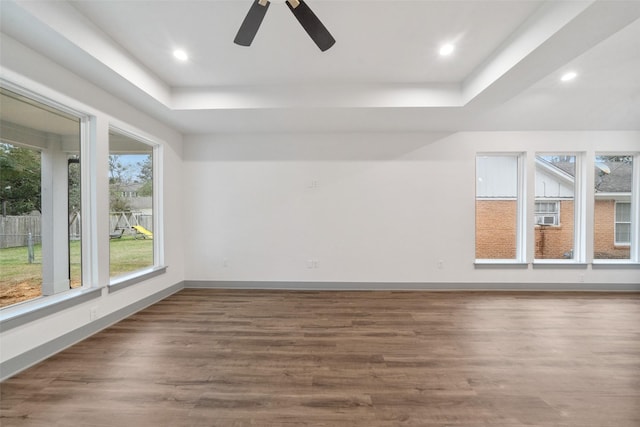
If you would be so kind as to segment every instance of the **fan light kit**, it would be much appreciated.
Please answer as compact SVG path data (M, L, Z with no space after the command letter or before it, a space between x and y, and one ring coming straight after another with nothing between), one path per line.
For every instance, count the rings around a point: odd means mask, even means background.
M326 28L306 3L302 0L286 0L286 4L305 30L320 49L321 51L325 51L335 44L335 40ZM268 0L255 0L252 5L243 21L233 43L243 46L250 46L261 24L272 1ZM274 3L284 3L284 0L273 0Z

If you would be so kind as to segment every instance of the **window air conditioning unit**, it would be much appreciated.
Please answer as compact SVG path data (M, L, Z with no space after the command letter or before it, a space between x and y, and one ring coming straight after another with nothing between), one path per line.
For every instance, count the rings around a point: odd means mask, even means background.
M536 225L556 225L556 221L554 216L536 216L535 221L536 219Z

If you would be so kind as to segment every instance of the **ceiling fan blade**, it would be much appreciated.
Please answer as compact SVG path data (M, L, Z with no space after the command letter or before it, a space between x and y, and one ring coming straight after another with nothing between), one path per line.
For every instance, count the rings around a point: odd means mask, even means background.
M305 0L299 0L299 4L294 8L289 1L285 2L305 30L320 49L321 51L325 51L334 45L335 40L326 28L314 13L304 1Z
M235 38L234 43L244 46L250 46L263 20L269 6L271 2L265 2L265 5L261 4L259 0L255 0L252 5L243 21Z

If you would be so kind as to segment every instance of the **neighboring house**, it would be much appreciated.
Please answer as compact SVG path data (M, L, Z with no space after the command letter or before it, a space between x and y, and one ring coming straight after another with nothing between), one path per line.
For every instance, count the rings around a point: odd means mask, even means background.
M478 183L476 206L476 257L480 259L515 259L516 248L517 184L513 178L517 173L516 158L479 158L478 167L482 169L484 180ZM574 234L574 206L575 162L557 161L536 157L534 222L535 226L535 259L552 259L573 258ZM624 259L630 257L630 226L632 167L631 163L600 163L596 171L594 217L594 259Z
M598 172L596 176L595 189L595 203L594 258L599 259L615 258L620 259L630 259L631 227L631 193L633 168L631 163L619 163L613 164L605 163L603 168L609 172Z
M516 258L517 227L518 205L517 199L518 195L518 165L517 158L513 156L491 156L487 157L479 157L477 162L476 215L476 259L512 259Z
M153 231L153 196L140 196L143 183L132 183L130 184L123 184L118 186L116 191L118 196L122 198L126 203L127 208L126 211L112 211L110 214L110 233L114 235L118 234L119 230L127 230L131 233L135 234L132 227L136 225L140 225L148 230Z
M534 221L535 225L535 259L552 259L573 258L574 234L574 216L575 163L567 161L552 162L541 157L536 157Z
M139 212L144 215L152 215L153 207L152 196L140 196L140 190L143 185L142 183L132 183L128 184L120 185L118 189L121 197L126 200L128 205L132 211Z

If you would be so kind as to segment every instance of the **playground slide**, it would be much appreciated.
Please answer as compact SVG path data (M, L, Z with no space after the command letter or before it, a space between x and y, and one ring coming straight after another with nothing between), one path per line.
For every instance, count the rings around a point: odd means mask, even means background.
M131 227L134 229L139 233L144 235L146 237L153 238L153 236L152 232L151 232L145 228L139 225L138 225Z

